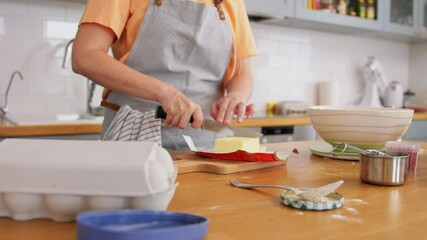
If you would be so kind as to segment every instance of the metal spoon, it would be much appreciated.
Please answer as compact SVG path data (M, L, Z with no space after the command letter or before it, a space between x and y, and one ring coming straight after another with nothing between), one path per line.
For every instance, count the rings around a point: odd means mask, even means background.
M343 142L337 142L335 146L332 151L333 152L339 147L343 147L343 150L338 153L333 153L333 155L335 157L340 155L346 151L348 149L355 151L362 154L374 157L392 157L390 155L380 151L376 150L367 150L356 147Z
M308 200L315 201L322 197L327 195L331 193L337 189L344 181L342 180L326 185L316 188L301 188L291 187L286 185L272 184L256 184L240 182L240 181L234 179L230 179L229 181L232 186L236 187L249 189L254 188L278 188L285 189L293 191L296 195L301 196L305 199Z

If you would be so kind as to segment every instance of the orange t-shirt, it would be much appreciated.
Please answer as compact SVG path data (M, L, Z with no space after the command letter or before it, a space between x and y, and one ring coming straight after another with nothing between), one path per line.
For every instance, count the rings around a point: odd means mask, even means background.
M116 39L112 46L113 54L115 58L124 63L127 59L134 43L137 37L140 26L143 20L150 0L88 0L86 9L79 24L88 23L96 23L109 28L115 33ZM252 34L243 0L224 0L222 6L228 22L232 30L234 44L232 56L227 70L225 74L225 79L230 79L236 71L237 62L238 58L248 57L256 54L257 52L255 41ZM214 0L194 0L192 1L214 5ZM174 1L172 0L163 0L166 1Z

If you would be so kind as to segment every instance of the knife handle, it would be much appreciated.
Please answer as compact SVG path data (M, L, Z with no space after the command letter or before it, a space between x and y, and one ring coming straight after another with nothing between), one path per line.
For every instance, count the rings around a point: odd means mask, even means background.
M166 119L167 115L167 114L162 107L163 106L158 106L156 110L156 118L165 119ZM193 117L191 117L190 122L191 124L194 120Z

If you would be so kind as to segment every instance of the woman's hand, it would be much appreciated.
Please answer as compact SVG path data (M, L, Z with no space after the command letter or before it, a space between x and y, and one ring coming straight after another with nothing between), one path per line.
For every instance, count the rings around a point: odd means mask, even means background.
M242 122L245 117L250 118L254 115L255 110L253 104L246 105L252 93L253 84L252 79L251 68L249 58L244 58L239 60L239 72L233 76L233 78L228 81L224 84L225 89L227 93L225 97L223 97L214 103L211 107L211 116L218 122L227 125L231 125L231 120L235 114L238 122Z
M190 121L191 117L194 119L191 125L194 128L199 128L202 126L203 118L203 113L201 109L200 105L192 101L181 92L175 89L175 92L172 94L163 96L161 100L159 101L163 108L167 114L165 124L172 127L178 127L181 129L185 129Z
M231 121L235 114L238 122L242 122L244 118L251 118L254 114L254 105L252 104L247 105L246 98L240 97L233 94L229 94L214 103L211 108L211 115L217 122L222 123L226 125L231 125Z

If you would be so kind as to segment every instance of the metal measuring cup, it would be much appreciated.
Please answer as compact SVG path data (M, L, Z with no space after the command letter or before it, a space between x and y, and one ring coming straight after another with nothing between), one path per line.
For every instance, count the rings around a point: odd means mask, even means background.
M333 152L341 146L342 146L343 150L337 153L333 153L334 156L338 156L345 152L345 150L350 149L359 153L360 169L360 180L370 184L392 186L402 185L406 182L408 171L408 166L409 154L400 152L384 152L376 150L366 150L355 147L345 143L336 143Z

